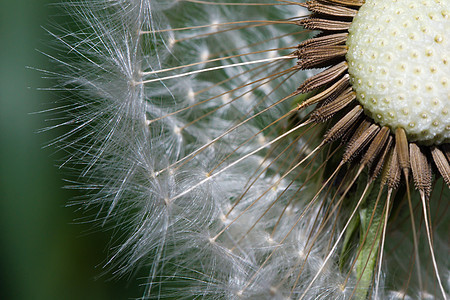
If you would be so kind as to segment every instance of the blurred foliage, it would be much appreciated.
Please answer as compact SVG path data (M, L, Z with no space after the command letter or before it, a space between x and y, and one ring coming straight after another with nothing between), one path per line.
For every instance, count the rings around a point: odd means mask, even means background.
M74 212L74 208L65 208L66 202L77 195L73 191L62 190L64 174L54 165L64 156L51 147L42 147L63 132L57 130L36 134L37 130L47 126L44 120L49 115L41 114L30 114L49 108L49 103L54 103L58 94L39 90L38 88L53 86L55 84L42 78L43 74L35 70L27 69L27 66L49 70L53 67L50 59L35 49L51 54L52 49L46 45L52 39L41 26L45 27L51 14L59 13L47 0L20 0L12 1L2 0L0 14L0 34L1 38L0 57L0 99L1 103L0 116L0 189L1 193L0 210L0 299L127 299L133 297L140 297L141 293L136 282L129 283L126 278L118 280L109 280L113 275L104 271L103 267L105 262L110 232L92 231L92 224L74 224L73 220L81 217L81 213Z

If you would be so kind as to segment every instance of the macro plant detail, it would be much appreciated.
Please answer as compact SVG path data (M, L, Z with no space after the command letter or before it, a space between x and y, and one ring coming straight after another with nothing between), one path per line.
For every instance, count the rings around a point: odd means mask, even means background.
M70 154L64 165L81 170L74 187L87 190L86 200L75 202L94 214L96 223L118 227L117 244L108 265L120 276L144 267L148 271L143 298L380 299L447 299L450 277L446 232L450 179L450 123L449 108L450 2L442 0L377 0L243 1L227 2L192 0L115 0L67 3L64 7L75 21L52 35L69 50L54 58L63 68L55 74L63 87L75 96L60 108L70 129L57 143Z

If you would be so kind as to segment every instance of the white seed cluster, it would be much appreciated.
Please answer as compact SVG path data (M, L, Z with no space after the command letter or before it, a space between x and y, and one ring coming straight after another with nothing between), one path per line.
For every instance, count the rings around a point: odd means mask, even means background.
M357 99L364 107L366 112L380 125L387 126L394 130L398 127L404 128L410 140L425 144L438 144L450 142L450 0L367 0L354 19L349 30L347 59L353 87L357 94Z

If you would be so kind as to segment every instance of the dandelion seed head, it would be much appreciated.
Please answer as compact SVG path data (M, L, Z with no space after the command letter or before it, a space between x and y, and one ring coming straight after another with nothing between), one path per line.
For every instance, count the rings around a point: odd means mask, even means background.
M411 253L416 253L423 265L431 259L414 247L446 253L447 246L440 239L439 232L447 194L445 177L448 160L446 145L418 146L378 125L388 119L405 119L409 128L421 128L420 134L444 140L445 136L420 126L425 122L439 128L446 126L449 75L441 70L448 64L448 55L425 43L425 49L409 49L408 41L418 42L428 33L431 42L441 47L448 42L445 32L437 31L427 23L448 18L448 9L415 16L425 22L418 32L408 31L417 21L401 18L405 11L435 4L408 0L407 6L394 7L394 17L379 12L365 14L371 23L361 25L364 31L373 30L374 35L364 36L364 43L375 47L364 52L358 46L354 53L385 64L366 66L365 62L346 60L347 27L363 5L360 0L334 1L313 0L306 3L283 1L129 1L74 2L71 10L86 28L60 36L81 63L65 64L63 87L80 94L74 99L75 105L66 109L82 138L72 142L65 136L61 138L62 148L72 153L69 159L84 167L79 183L89 193L88 207L99 206L98 220L127 230L108 264L121 275L140 269L148 270L143 298L282 299L362 299L377 292L378 297L394 298L395 291L405 288L405 295L419 295L430 287L430 295L443 295L436 282L438 268L417 268L419 279L411 261ZM416 217L429 214L420 201L432 189L434 200L428 202L433 231L433 247L426 248L423 240L416 246L412 241L407 200L404 196L408 183L422 189L412 196ZM365 86L388 91L395 86L432 94L430 103L418 94L411 98L408 91L383 94L380 99L364 89L356 99L354 86ZM410 72L410 78L380 79L349 78L350 69L388 77L394 72ZM412 98L414 105L398 105L386 114L364 110L356 100L386 107ZM424 57L435 59L432 64L410 65L394 56L408 50L408 59L418 60ZM383 32L384 23L396 23L396 27L388 34L395 36L394 43L384 36L376 38L375 33ZM428 236L422 218L417 236ZM441 270L446 255L439 255L436 260ZM407 167L404 156L410 150L412 157ZM423 84L421 77L425 74L434 78ZM416 113L421 120L407 119ZM448 284L449 272L441 277ZM391 47L389 51L382 51L377 47ZM368 6L377 2L367 0ZM440 96L443 89L447 98Z

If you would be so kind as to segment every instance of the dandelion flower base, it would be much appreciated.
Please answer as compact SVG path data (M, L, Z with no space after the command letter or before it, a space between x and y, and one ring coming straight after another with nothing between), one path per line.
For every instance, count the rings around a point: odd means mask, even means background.
M360 9L353 21L349 31L347 59L353 87L357 94L357 98L371 117L380 125L390 127L393 132L398 127L405 129L409 141L415 141L425 144L438 144L450 142L450 40L447 35L450 30L450 1L416 1L368 0Z

